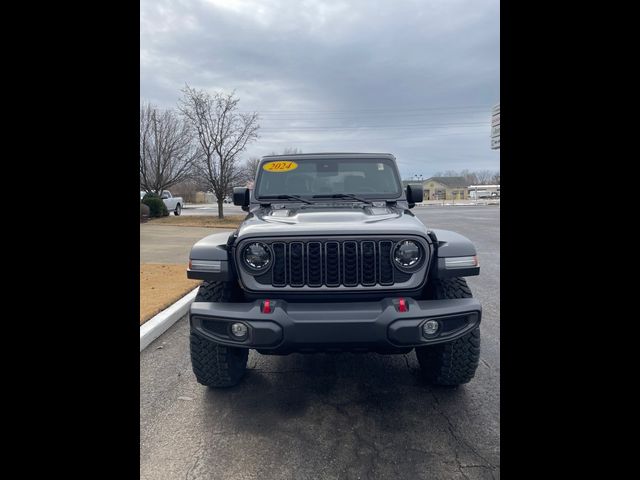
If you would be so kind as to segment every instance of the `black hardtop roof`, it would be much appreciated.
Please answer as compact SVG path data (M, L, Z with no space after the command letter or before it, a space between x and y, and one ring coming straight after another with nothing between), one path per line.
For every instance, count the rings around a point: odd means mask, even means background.
M298 159L311 158L315 159L322 158L334 158L338 157L342 159L385 158L395 160L394 154L386 153L364 153L342 152L327 152L325 153L313 153L293 154L271 155L262 156L262 159Z

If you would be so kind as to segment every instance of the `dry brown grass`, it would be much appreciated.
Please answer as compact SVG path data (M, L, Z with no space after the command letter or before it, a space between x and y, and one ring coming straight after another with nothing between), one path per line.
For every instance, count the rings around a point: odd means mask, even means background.
M175 264L140 264L140 326L158 313L174 303L199 285L202 281L188 279L186 275L187 265Z
M235 228L244 220L245 216L243 215L231 215L227 216L223 219L220 219L216 216L179 216L169 215L171 216L150 219L146 224L161 225L168 225L188 227L231 228Z

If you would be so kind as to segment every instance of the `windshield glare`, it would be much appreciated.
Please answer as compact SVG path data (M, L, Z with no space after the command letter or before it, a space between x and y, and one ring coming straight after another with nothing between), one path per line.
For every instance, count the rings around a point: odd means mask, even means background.
M354 194L364 197L374 197L395 198L399 196L401 192L400 183L392 160L386 159L297 159L267 161L261 165L257 180L255 192L257 197L284 195L294 195L302 197L327 196L342 194Z

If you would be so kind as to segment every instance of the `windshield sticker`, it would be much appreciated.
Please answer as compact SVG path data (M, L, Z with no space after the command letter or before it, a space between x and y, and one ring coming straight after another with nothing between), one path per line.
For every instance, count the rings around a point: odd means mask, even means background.
M271 172L285 172L293 170L297 168L298 164L292 161L274 161L263 164L263 170Z
M379 171L383 171L384 169L384 164L380 163L379 164L378 162L377 167Z

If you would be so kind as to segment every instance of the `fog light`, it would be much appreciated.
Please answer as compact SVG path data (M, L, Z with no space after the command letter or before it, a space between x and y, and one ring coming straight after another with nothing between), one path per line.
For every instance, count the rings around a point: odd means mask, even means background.
M231 331L232 335L238 338L243 338L247 336L248 330L247 326L245 324L241 323L233 323L231 326Z
M422 330L423 328L423 334L426 336L432 336L437 333L437 332L439 328L439 323L435 320L430 320L423 324Z

